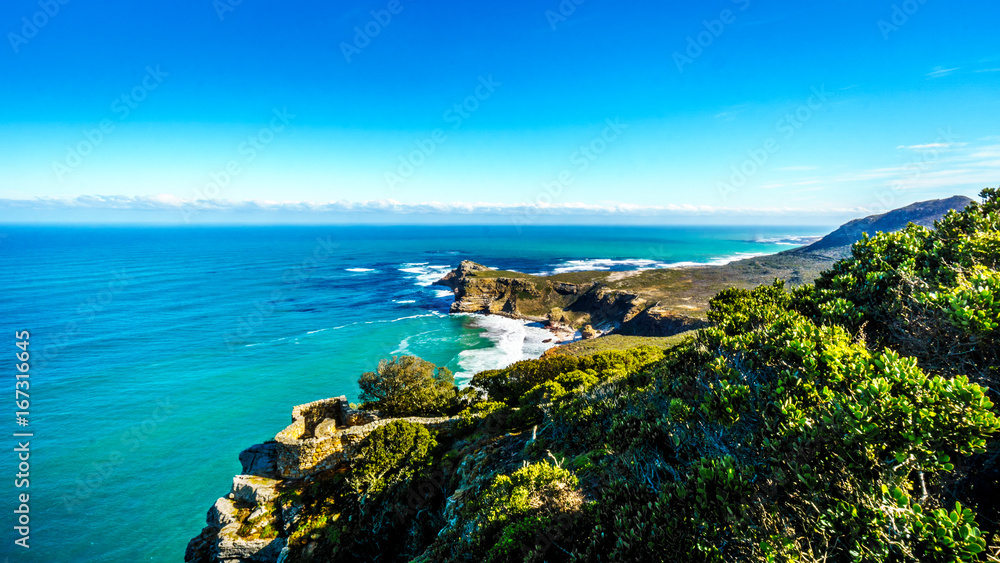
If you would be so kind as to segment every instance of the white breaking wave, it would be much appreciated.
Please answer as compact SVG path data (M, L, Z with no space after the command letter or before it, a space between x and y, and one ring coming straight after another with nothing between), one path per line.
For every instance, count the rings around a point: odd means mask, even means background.
M375 272L376 270L375 269L367 268L346 268L345 271L357 273Z
M799 236L792 235L788 236L758 239L751 242L783 245L788 245L801 246L813 243L824 237L822 236Z
M394 356L398 354L401 355L405 353L408 349L410 344L411 339L419 337L437 331L435 330L430 330L415 334L406 337L400 342L398 346L391 354Z
M691 261L668 263L663 268L674 268L698 266L721 266L744 259L770 255L774 253L763 253L742 252L723 257L713 258L706 262L695 262Z
M623 266L627 267L631 266L631 269L654 269L660 267L665 267L666 263L648 259L586 259L582 260L568 260L558 265L550 273L541 273L536 275L552 275L564 273L584 271L609 270L615 267Z
M415 278L417 285L424 287L430 286L435 282L439 280L452 270L451 265L430 265L427 263L421 263L417 264L403 264L399 271L410 274Z
M555 336L547 330L524 321L493 315L476 315L467 315L473 319L473 326L485 329L482 337L490 341L492 346L488 348L465 350L458 354L458 369L455 374L456 383L463 388L475 374L484 370L504 368L518 361L538 358L548 349L555 345ZM548 344L543 340L552 340Z
M588 271L606 271L614 268L620 271L642 271L656 269L663 269L698 266L719 266L744 259L767 255L772 253L737 252L731 255L712 258L705 262L687 261L670 262L647 259L598 259L568 260L556 265L552 271L534 274L538 276L548 276L565 273Z

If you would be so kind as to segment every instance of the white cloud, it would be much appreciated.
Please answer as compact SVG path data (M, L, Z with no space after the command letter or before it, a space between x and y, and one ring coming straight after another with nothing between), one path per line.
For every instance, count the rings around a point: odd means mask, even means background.
M901 145L897 147L897 149L918 150L925 150L941 148L945 148L949 147L949 143L931 143L927 144L915 145L907 146Z
M222 211L235 212L246 211L291 212L318 214L338 214L383 213L406 215L449 214L472 215L516 215L520 214L554 216L594 215L633 216L741 214L779 215L809 213L854 212L859 208L813 209L781 207L740 208L682 204L657 205L652 206L613 202L596 204L577 202L548 204L473 202L435 202L404 203L392 200L314 202L310 201L214 200L183 200L170 196L81 195L73 198L46 197L26 200L0 199L0 209L112 209L178 211Z
M932 78L938 78L946 76L960 69L962 67L949 68L945 68L938 66L933 70L925 75L926 76Z

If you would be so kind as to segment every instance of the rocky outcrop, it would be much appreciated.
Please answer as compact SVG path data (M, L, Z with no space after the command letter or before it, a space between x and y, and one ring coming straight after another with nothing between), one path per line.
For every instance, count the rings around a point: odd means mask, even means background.
M922 202L881 214L850 221L832 233L807 246L767 256L745 259L722 266L697 266L667 270L620 273L596 272L575 274L567 280L567 276L535 276L516 272L498 271L467 260L436 283L453 289L455 296L450 312L496 314L546 323L551 327L563 327L578 330L587 325L602 333L642 336L669 336L708 325L705 318L709 300L718 291L727 287L752 287L781 278L793 286L810 282L837 259L849 255L851 246L865 234L896 231L911 223L930 227L948 211L964 209L972 200L963 196Z
M709 325L708 321L678 314L672 311L656 306L648 308L621 324L616 330L616 334L636 336L670 336L691 330L703 328Z
M479 271L488 271L492 268L467 260L463 260L456 269L448 273L441 279L434 283L440 285L456 290L464 283L469 274Z
M702 325L700 320L673 313L655 312L656 302L636 292L607 287L599 277L585 283L570 283L562 280L512 272L500 272L470 261L463 261L458 267L436 283L454 289L455 300L451 307L452 313L472 313L495 314L545 323L552 327L570 328L575 330L590 326L584 337L595 337L604 332L615 332L628 325L628 334L656 336L672 335Z
M544 320L544 312L535 306L545 300L545 293L553 293L557 296L576 294L580 290L572 284L559 283L557 288L549 284L537 283L533 276L508 272L498 273L490 268L470 261L464 261L455 269L434 284L451 288L455 294L455 300L449 310L453 313L474 313L495 314L538 321ZM562 301L557 297L556 302Z
M345 396L294 406L291 424L276 435L274 440L252 446L241 453L242 474L234 476L228 495L218 499L207 512L205 529L189 543L184 561L203 563L271 563L283 560L287 539L294 530L302 507L291 500L281 498L280 491L324 472L346 470L358 452L366 437L379 427L397 420L420 424L446 436L453 430L458 417L424 418L419 417L383 418L377 412L352 409Z

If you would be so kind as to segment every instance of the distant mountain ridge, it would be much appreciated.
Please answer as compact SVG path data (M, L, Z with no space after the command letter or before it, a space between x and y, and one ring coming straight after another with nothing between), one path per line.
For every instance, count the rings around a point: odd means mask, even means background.
M878 215L874 215L849 221L828 235L809 245L785 252L789 254L816 254L838 259L849 255L851 246L861 239L863 232L873 236L878 232L895 232L912 223L930 228L950 210L960 211L975 201L968 197L956 195L949 198L919 202Z

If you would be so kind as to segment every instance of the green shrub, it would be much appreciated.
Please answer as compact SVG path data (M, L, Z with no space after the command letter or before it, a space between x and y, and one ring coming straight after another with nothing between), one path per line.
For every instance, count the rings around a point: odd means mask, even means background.
M379 410L383 415L396 417L411 416L441 416L457 410L458 389L454 384L454 378L450 370L444 367L437 368L431 363L414 356L402 356L380 361L376 372L365 372L359 379L360 397L363 402L363 408Z
M940 292L921 293L917 297L923 301L935 304L942 308L950 321L961 330L967 330L983 336L995 336L1000 334L1000 273L977 264L968 276L959 274L957 286L943 287Z
M596 381L579 375L569 376L572 372L581 371L593 376L598 381L633 373L665 357L662 349L650 346L642 346L625 351L607 351L581 357L561 355L553 355L534 360L521 361L501 370L489 370L476 374L471 381L471 385L483 390L491 400L505 402L512 406L518 404L524 395L537 386L563 376L565 381L576 387L567 377L576 378L585 385L593 385Z
M559 516L565 517L581 510L582 497L577 490L578 480L570 471L546 462L539 462L526 465L509 475L499 475L490 482L477 505L475 544L487 552L487 561L503 562L523 559L525 553L537 547L537 543L550 533Z
M425 466L431 450L438 444L426 428L421 425L399 420L377 428L365 438L352 468L353 472L352 486L361 494L377 494L397 483L409 480L419 469Z

